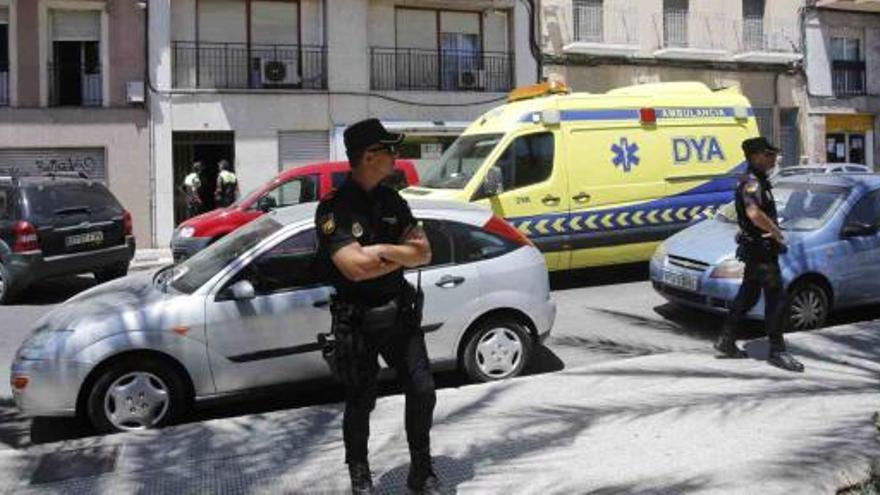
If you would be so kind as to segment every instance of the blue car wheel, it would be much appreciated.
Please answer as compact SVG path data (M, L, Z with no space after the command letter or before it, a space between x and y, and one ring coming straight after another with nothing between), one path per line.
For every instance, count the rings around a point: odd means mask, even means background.
M789 297L789 317L792 330L807 330L821 328L827 320L830 310L829 297L825 289L818 284L808 281L798 282L791 290Z

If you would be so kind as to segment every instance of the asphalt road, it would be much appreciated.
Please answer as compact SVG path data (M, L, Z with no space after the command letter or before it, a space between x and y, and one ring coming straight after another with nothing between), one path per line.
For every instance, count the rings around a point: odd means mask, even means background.
M547 373L598 362L682 350L711 350L711 343L720 329L722 320L718 317L672 306L654 292L647 280L647 265L641 264L554 274L551 279L558 308L557 319L551 336L534 357L527 373ZM9 366L17 347L39 316L78 292L95 285L88 275L54 280L32 288L16 305L0 307L0 442L0 449L17 447L87 436L92 432L76 420L63 418L23 418L16 413L9 391ZM190 415L185 421L196 421L342 401L341 387L324 386L301 389L296 393L264 394L240 401L205 405ZM866 308L836 315L832 324L880 318L880 308ZM468 386L459 373L442 373L437 377L438 387ZM744 337L760 337L760 325L752 325L744 331ZM383 386L382 394L399 393L395 384L389 383Z

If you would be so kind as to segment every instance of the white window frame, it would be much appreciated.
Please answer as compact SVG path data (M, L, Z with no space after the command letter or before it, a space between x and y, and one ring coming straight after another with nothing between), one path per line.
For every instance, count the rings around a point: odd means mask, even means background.
M17 24L17 12L16 7L17 0L0 0L0 7L7 8L9 17L8 22L8 57L9 65L8 70L9 74L8 76L9 92L8 96L9 102L9 107L13 107L17 106L18 100L18 47Z
M106 2L102 0L87 0L73 1L51 0L40 0L38 25L40 33L39 59L40 69L40 107L49 107L48 69L50 38L49 10L84 10L100 12L101 39L99 40L102 81L102 107L110 107L110 73L111 69L109 63L109 16Z

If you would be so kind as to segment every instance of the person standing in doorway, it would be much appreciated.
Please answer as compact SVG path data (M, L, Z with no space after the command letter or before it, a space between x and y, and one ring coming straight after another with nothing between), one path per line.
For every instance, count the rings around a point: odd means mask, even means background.
M714 347L725 356L733 358L743 358L748 355L736 345L734 334L751 308L757 303L762 292L765 298L765 328L770 341L770 363L787 371L803 372L804 366L786 350L783 333L788 318L787 309L787 299L780 268L778 257L787 250L785 239L779 225L775 202L768 174L775 167L778 150L762 137L746 139L741 145L749 166L747 172L741 177L735 193L735 204L739 228L737 258L745 264L743 280L721 334Z
M318 262L336 290L331 306L334 352L329 358L337 377L345 386L345 409L343 423L344 452L354 494L374 493L368 458L369 421L377 396L378 355L394 368L406 394L405 425L411 460L407 484L412 493L443 493L444 488L433 470L429 439L436 397L421 322L422 293L404 279L404 269L426 265L431 259L431 247L422 226L414 218L406 201L392 188L381 182L393 172L397 148L405 136L389 133L376 118L352 124L344 133L344 141L352 172L343 184L319 204L315 218L318 241Z
M201 190L202 180L201 175L203 171L203 167L201 161L195 161L192 166L191 172L184 178L182 189L185 196L187 211L187 217L190 218L200 214L203 210L203 202L201 196Z
M227 207L234 203L237 199L238 189L237 176L232 172L229 160L223 159L218 162L219 172L217 178L215 192L216 207Z

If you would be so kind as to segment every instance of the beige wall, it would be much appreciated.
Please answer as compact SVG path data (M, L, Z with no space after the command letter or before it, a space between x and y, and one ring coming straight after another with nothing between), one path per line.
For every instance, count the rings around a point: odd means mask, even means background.
M136 2L125 0L112 0L108 6L110 20L109 33L110 106L126 106L127 82L132 81L144 81L145 62L144 57L144 11L137 6Z
M739 49L742 26L742 2L735 0L691 0L688 21L688 39L696 46L709 48L716 47L733 52ZM660 48L663 35L663 25L662 20L663 0L605 0L604 5L604 21L606 37L614 38L613 42L620 43L624 37L620 30L634 33L642 55L648 55ZM545 0L541 2L542 23L541 41L545 52L560 54L564 46L574 41L573 15L572 0ZM795 35L799 17L798 9L806 4L805 0L767 0L765 8L765 26L774 26L780 28L791 28Z
M149 247L151 236L148 148L149 144L147 116L144 111L136 109L25 109L12 108L3 111L3 118L0 122L0 147L31 148L102 147L106 152L108 184L111 190L133 217L135 234L140 247Z

